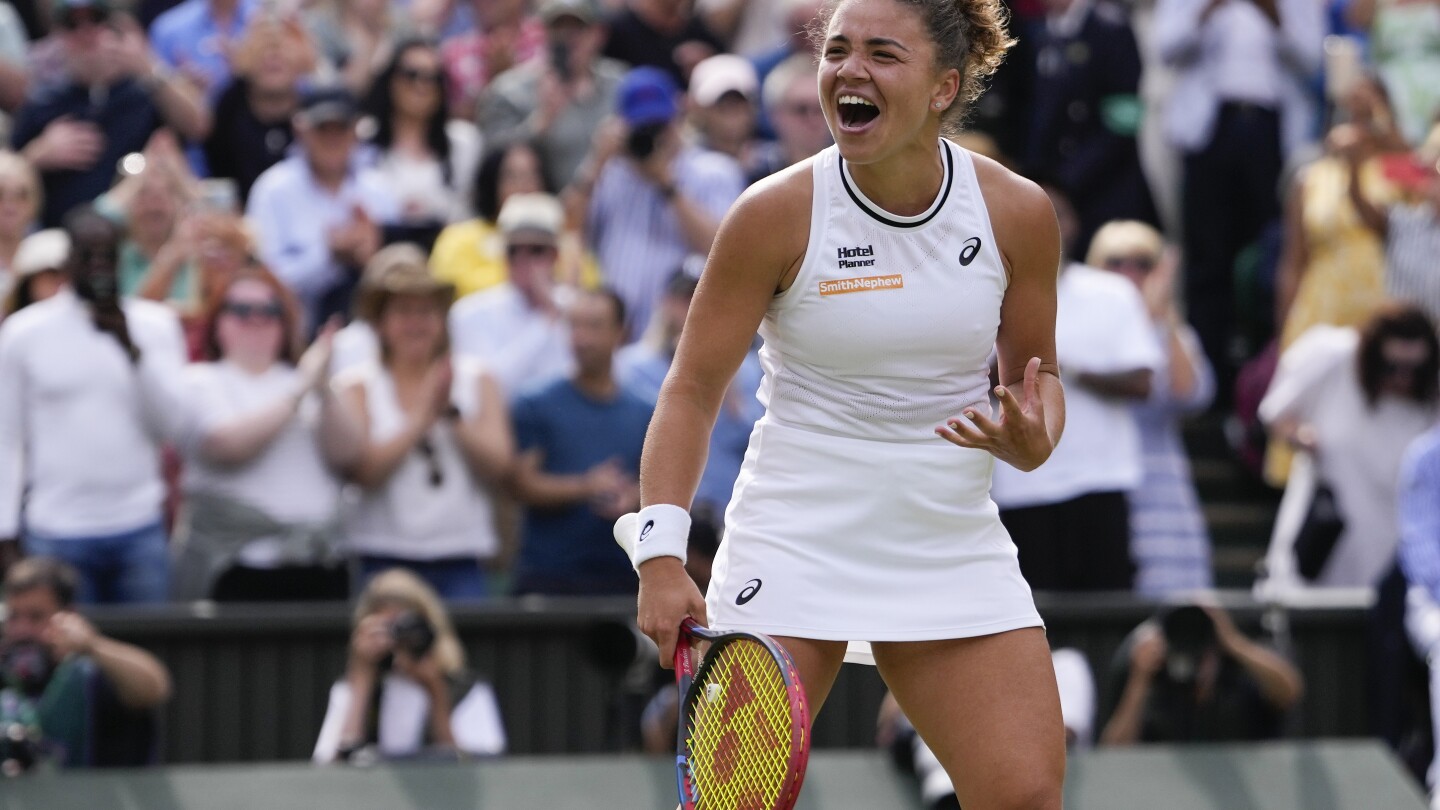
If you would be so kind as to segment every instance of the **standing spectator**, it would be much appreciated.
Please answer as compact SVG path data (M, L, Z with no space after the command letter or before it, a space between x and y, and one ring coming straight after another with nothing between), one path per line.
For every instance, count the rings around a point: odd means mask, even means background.
M1182 212L1188 313L1217 376L1217 403L1228 406L1236 366L1231 351L1234 324L1233 269L1236 255L1279 215L1277 186L1284 161L1310 139L1317 105L1311 88L1322 63L1323 8L1309 0L1160 0L1155 11L1154 36L1161 58L1178 72L1165 112L1165 135L1184 155Z
M1143 113L1138 94L1142 67L1138 46L1125 9L1107 0L1047 0L1047 17L1037 36L1035 97L1031 111L1027 163L1031 172L1051 180L1069 197L1081 218L1077 247L1083 254L1098 227L1113 219L1139 220L1153 225L1158 222L1151 193L1139 159L1136 137Z
M154 263L167 264L176 256L163 254L164 248L177 234L182 216L190 206L197 188L195 178L169 131L159 130L148 142L138 170L130 169L128 160L119 184L95 200L95 207L118 224L127 237L121 247L119 270L121 295L136 295L158 301L170 301L181 307L194 307L193 273L187 268L176 267L162 274L171 282L164 286L152 282L147 293L140 293Z
M451 312L450 327L456 353L482 361L498 381L509 400L571 374L574 366L564 307L566 296L573 296L574 287L557 286L556 280L563 226L563 212L556 198L542 194L516 194L506 201L498 222L503 235L508 281L459 300Z
M210 175L235 180L240 204L244 205L257 178L286 155L294 139L293 116L299 111L301 96L300 81L316 68L315 48L304 28L294 19L260 14L253 19L231 58L233 77L215 101L214 126L203 147Z
M149 29L151 43L156 55L168 68L176 71L198 89L212 105L229 82L231 75L230 57L256 9L257 0L184 0L155 18Z
M384 223L395 228L401 240L417 242L428 249L444 226L471 217L472 186L481 151L481 134L471 122L451 119L445 97L445 76L436 46L425 40L405 40L397 45L393 56L373 82L365 112L374 118L375 131L369 142L377 149L376 169L400 207L395 220Z
M214 314L211 305L219 299L236 275L254 262L254 243L243 221L238 216L216 213L196 213L190 215L160 252L141 283L137 295L156 301L178 283L178 276L186 276L191 294L179 308L190 358L197 361L205 358L209 318Z
M124 155L142 150L155 130L165 124L186 140L199 141L209 133L210 115L199 93L158 61L134 20L112 12L106 0L60 0L54 10L65 78L34 89L15 117L12 143L41 173L45 194L42 222L54 227L71 208L91 201L110 187L117 164Z
M618 88L626 68L620 62L599 56L606 37L591 0L548 0L540 6L540 16L544 23L546 58L533 58L495 77L479 99L478 120L483 131L495 141L528 140L540 151L548 170L546 181L549 188L562 189L572 181L587 155L594 135L614 110Z
M760 97L760 86L754 67L746 60L732 54L717 54L702 61L694 68L688 92L688 120L702 147L731 157L740 164L749 182L770 172L763 164L760 143L756 138L756 126Z
M582 293L568 313L576 373L520 400L515 407L515 429L520 450L512 482L519 499L528 507L514 582L515 593L572 594L635 594L637 583L628 559L613 543L611 526L616 518L639 507L638 469L641 449L653 407L618 384L613 376L614 354L624 341L624 303L614 292L604 290Z
M337 562L339 484L323 457L345 458L344 414L321 413L341 407L326 374L334 328L324 331L302 358L299 354L301 314L292 294L269 272L257 267L245 270L219 289L207 314L206 361L187 368L186 382L196 424L186 447L182 482L186 503L177 533L181 542L174 589L179 598L229 601L343 599L348 595L348 574Z
M668 74L674 83L683 86L692 69L703 59L726 50L724 43L695 12L691 0L626 0L622 9L610 19L607 26L609 33L604 54L633 67L656 67Z
M1440 256L1440 161L1433 152L1424 156L1417 154L1410 162L1391 156L1392 166L1399 165L1409 177L1405 194L1387 207L1377 206L1361 190L1360 167L1352 165L1350 186L1352 200L1365 224L1384 240L1386 289L1393 298L1412 302L1421 308L1433 322L1440 322L1440 274L1435 271L1436 256Z
M84 584L73 568L53 558L34 557L18 562L6 572L3 585L5 619L0 639L0 671L13 659L29 659L28 677L22 688L32 703L49 752L61 767L141 766L154 763L157 738L155 710L170 699L172 689L169 671L155 656L141 648L104 636L73 607ZM18 674L4 671L7 687ZM39 651L40 665L28 654Z
M1435 0L1420 0L1416 2L1398 2L1394 0L1353 0L1346 4L1344 12L1348 23L1369 34L1370 56L1393 98L1399 130L1410 144L1417 144L1423 140L1440 111L1440 3Z
M505 71L543 54L546 40L543 23L531 12L531 5L524 0L470 0L476 23L471 29L442 40L441 51L449 79L450 103L452 114L465 120L474 120L479 100L489 83Z
M757 352L753 350L746 355L725 394L709 442L708 456L691 508L708 510L720 524L731 497L756 422L765 412L756 395L763 372ZM620 384L654 406L657 402L662 384L671 367L699 279L685 269L678 269L670 278L644 338L621 349L616 359L616 373Z
M451 355L446 319L454 288L429 276L422 250L402 242L376 253L356 310L373 326L380 346L380 361L347 371L336 383L359 423L350 444L360 449L349 475L358 487L358 498L343 511L344 533L349 550L357 555L362 582L388 567L405 567L417 573L446 599L475 599L489 595L483 566L500 552L489 486L496 484L512 462L513 452L506 403L497 383L475 362Z
M0 151L0 300L4 300L15 279L15 257L21 242L33 227L39 210L41 190L38 176L26 160L15 153Z
M1416 652L1429 666L1431 717L1436 739L1440 739L1440 423L1412 442L1406 452L1401 471L1399 489L1399 562L1409 586L1405 611L1405 627ZM1426 783L1431 792L1431 807L1435 807L1440 792L1440 750L1438 748L1426 775Z
M323 0L310 7L305 16L305 24L317 47L328 78L337 81L357 97L363 97L369 90L374 76L391 57L395 43L413 34L413 28L401 4L390 3L385 0Z
M752 179L764 172L774 172L814 156L833 142L816 90L814 60L807 54L797 54L776 66L765 79L761 89L764 115L774 129L776 140L767 147L762 147L762 157L752 174Z
M354 97L344 88L317 88L308 92L293 123L300 147L299 152L267 170L256 182L247 205L247 217L256 227L260 259L299 295L313 329L333 314L347 312L356 276L382 243L379 223L397 218L395 201L378 173L358 166L355 157L357 142L355 127L359 113Z
M527 141L498 144L482 158L474 185L474 218L448 226L440 234L431 253L431 269L437 278L453 284L462 298L506 281L505 244L496 222L502 206L512 195L549 192L544 164L537 147Z
M1194 332L1181 318L1176 298L1177 258L1152 226L1136 221L1116 221L1102 227L1091 242L1086 264L1121 274L1140 290L1163 358L1153 377L1149 398L1132 406L1140 431L1140 444L1144 474L1140 485L1130 493L1131 555L1137 567L1135 583L1138 594L1154 597L1212 587L1211 544L1181 433L1181 422L1187 414L1206 407L1214 393L1213 375Z
M1287 520L1283 503L1266 560L1271 590L1305 585L1373 588L1392 567L1399 535L1395 511L1401 462L1406 447L1440 416L1440 350L1432 322L1413 304L1392 304L1379 309L1362 329L1321 326L1313 328L1282 355L1274 380L1260 407L1260 416L1275 437L1285 440L1306 451L1313 464L1297 464L1287 483L1287 498L1313 490L1318 480L1328 485L1345 526L1314 582L1306 583L1299 578L1293 549L1298 524Z
M72 287L7 319L0 328L0 488L0 539L21 536L27 553L61 558L80 570L78 602L161 602L167 598L169 575L166 534L161 513L165 487L160 475L159 442L179 434L183 400L179 389L185 346L177 318L166 308L152 302L119 298L116 271L121 234L115 224L84 206L65 218L72 246L66 268Z
M436 750L489 756L505 752L505 733L492 686L465 673L465 653L438 595L416 576L402 569L393 569L376 576L358 598L345 675L331 687L326 713L313 755L315 763L345 762L361 751L384 758L405 758Z
M1006 464L995 465L991 495L1018 550L1021 571L1032 588L1043 590L1129 590L1133 584L1128 494L1142 483L1144 473L1139 426L1132 407L1151 396L1154 374L1164 359L1142 297L1129 280L1073 261L1061 271L1057 291L1056 342L1059 363L1067 372L1065 435L1044 465L1025 474ZM1063 245L1072 245L1079 225L1066 201L1053 189L1048 189L1059 213Z
M1133 630L1117 655L1118 666L1108 687L1119 700L1100 737L1101 745L1121 746L1139 743L1234 742L1279 738L1284 714L1297 704L1304 690L1301 674L1278 653L1244 635L1222 608L1210 606L1185 605L1165 610Z
M0 304L0 321L26 307L52 297L61 291L66 284L65 269L70 249L69 236L62 229L49 229L30 235L24 239L16 253L13 265L15 276L8 294Z
M644 328L667 277L689 254L707 254L722 217L744 188L744 177L738 165L730 157L684 144L678 125L677 87L665 72L651 66L629 71L619 91L619 108L626 130L623 153L612 156L601 150L592 164L595 174L576 181L582 194L593 178L586 228L608 282L624 300L630 320L627 327L632 340Z

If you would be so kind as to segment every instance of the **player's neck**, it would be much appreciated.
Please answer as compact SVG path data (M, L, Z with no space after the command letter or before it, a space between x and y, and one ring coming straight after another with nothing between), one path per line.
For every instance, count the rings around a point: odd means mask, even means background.
M860 165L846 162L851 177L868 200L886 211L899 216L913 216L925 212L934 202L942 184L944 169L935 140L929 140L927 145L916 144L876 162Z

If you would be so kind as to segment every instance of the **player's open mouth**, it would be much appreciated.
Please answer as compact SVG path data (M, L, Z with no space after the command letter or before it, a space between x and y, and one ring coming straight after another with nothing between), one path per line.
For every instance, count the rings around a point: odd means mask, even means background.
M857 95L851 94L840 95L837 101L837 111L842 128L848 131L860 131L877 118L880 111L874 103Z

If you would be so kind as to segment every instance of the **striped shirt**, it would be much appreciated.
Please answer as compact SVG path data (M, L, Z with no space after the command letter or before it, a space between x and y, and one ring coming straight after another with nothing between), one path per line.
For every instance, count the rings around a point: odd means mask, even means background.
M1435 322L1440 322L1440 267L1435 259L1440 253L1440 213L1429 202L1415 205L1401 204L1389 208L1389 226L1386 247L1386 277L1387 291L1392 297L1417 304Z
M655 185L642 177L629 157L619 157L608 162L597 181L590 204L589 237L606 282L626 303L629 338L634 341L644 330L665 282L694 251L687 241L671 202L666 202ZM744 189L744 175L738 164L726 155L693 147L682 150L674 161L673 176L678 194L699 205L718 222Z
M1440 425L1417 437L1409 446L1402 466L1399 491L1399 555L1401 565L1409 584L1424 587L1435 602L1440 602Z

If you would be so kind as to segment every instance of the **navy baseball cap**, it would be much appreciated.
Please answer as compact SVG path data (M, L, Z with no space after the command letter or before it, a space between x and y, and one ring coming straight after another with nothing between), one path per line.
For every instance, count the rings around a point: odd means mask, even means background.
M618 107L623 118L632 128L652 124L667 123L673 120L679 112L677 100L679 89L675 81L668 72L655 67L643 66L631 70L623 78L618 91Z
M302 93L300 114L312 125L338 122L342 123L355 121L361 116L358 101L348 89L338 86L315 86Z

